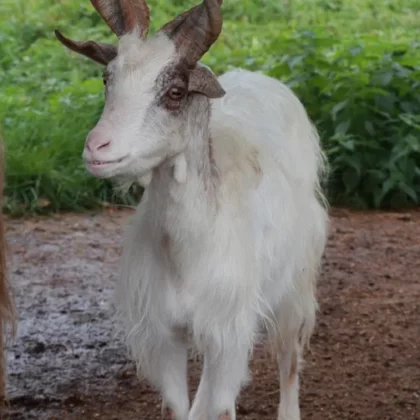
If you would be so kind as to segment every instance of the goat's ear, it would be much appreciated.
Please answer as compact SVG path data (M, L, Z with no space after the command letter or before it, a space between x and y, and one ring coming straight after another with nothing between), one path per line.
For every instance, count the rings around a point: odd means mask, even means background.
M195 68L190 71L189 84L188 88L189 92L197 92L202 94L210 98L220 98L224 96L226 92L222 87L217 79L216 75L207 67L200 64L198 64Z
M65 37L57 30L55 30L55 34L58 40L64 45L71 50L85 56L98 63L103 65L107 65L112 59L116 57L117 53L117 48L113 45L102 43L97 43L93 41L74 41L70 39Z

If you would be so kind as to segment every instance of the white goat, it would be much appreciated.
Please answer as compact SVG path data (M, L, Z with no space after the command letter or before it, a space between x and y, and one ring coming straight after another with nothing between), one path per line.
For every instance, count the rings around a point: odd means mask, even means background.
M71 41L56 30L57 37L69 48L105 65L106 102L102 116L87 138L84 153L88 170L98 178L129 177L146 180L146 190L125 238L121 277L117 287L117 303L124 320L130 349L141 371L162 393L164 418L180 420L236 420L235 401L247 377L249 356L264 326L278 355L281 395L278 420L299 420L299 362L302 349L312 334L316 313L316 280L326 240L328 219L320 184L325 162L317 134L299 100L285 85L264 75L240 70L231 71L218 78L198 61L218 37L222 26L220 0L207 0L167 24L151 38L146 39L150 14L144 0L92 0L93 5L120 39L118 47L92 42ZM191 341L204 357L202 378L191 409L187 390L187 352Z

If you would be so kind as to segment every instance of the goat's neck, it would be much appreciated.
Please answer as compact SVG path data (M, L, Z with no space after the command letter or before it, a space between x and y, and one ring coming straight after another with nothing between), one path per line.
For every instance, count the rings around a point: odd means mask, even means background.
M215 165L213 158L212 144L209 127L211 111L209 100L204 97L196 97L193 104L190 108L187 122L185 126L185 141L186 145L183 151L170 159L157 169L154 178L158 184L159 189L170 189L175 193L182 195L183 191L191 193L191 187L196 195L207 197L208 194L212 194L217 178Z
M209 127L211 112L211 106L208 99L200 95L199 97L194 98L194 102L190 109L186 131L186 148L183 154L187 165L188 176L193 179L199 180L207 189L214 180L215 171L215 167L213 159L212 142Z
M148 188L148 194L151 206L156 210L154 222L160 225L165 234L171 237L189 238L190 243L196 238L200 238L207 233L209 226L213 222L217 212L216 190L218 183L218 179L212 156L211 139L209 129L210 108L207 98L197 98L191 109L185 133L185 139L186 145L182 153L171 158L154 171L151 183Z

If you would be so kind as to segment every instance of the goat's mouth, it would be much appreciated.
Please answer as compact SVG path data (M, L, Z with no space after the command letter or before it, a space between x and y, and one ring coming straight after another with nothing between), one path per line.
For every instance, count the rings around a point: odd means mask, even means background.
M104 171L108 172L111 168L111 170L115 169L129 157L125 156L120 158L112 160L101 160L93 159L85 160L86 168L87 166L88 171L95 175L102 175Z
M118 159L105 161L104 159L103 161L97 160L86 160L86 164L89 166L102 166L107 165L116 164L120 163L126 159L127 158L126 156Z

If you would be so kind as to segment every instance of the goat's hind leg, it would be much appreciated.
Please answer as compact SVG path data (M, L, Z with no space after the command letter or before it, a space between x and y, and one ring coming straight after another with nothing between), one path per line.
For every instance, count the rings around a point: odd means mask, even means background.
M301 358L304 347L308 344L314 328L316 312L316 301L314 297L313 290L309 285L305 284L304 287L300 288L301 292L296 295L289 295L279 306L275 314L275 319L273 324L274 330L269 332L270 338L275 345L276 349L279 370L280 390L280 400L278 416L278 420L300 420L299 393L300 384L299 375L301 367Z
M295 311L287 303L282 305L282 309L278 315L274 334L269 334L272 342L275 346L277 357L279 371L280 393L280 401L278 413L278 420L300 420L299 394L300 383L299 376L301 365L301 357L304 345L308 342L312 333L314 316L313 312L308 311L305 317Z

